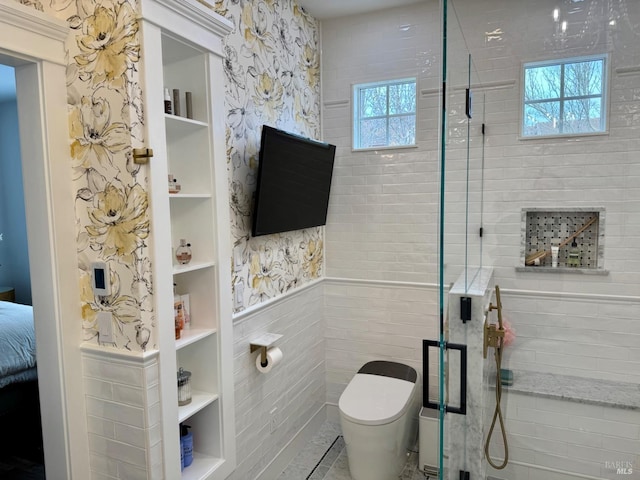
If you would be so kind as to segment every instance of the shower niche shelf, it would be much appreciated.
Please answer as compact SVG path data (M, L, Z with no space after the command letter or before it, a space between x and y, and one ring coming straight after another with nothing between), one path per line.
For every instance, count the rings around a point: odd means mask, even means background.
M523 208L521 216L521 254L520 263L516 270L522 272L568 273L585 274L608 275L608 271L603 268L604 262L604 247L605 209L600 207L595 208L589 207L555 208L542 207L540 208ZM525 263L528 256L538 252L548 252L536 265L529 265ZM563 242L567 243L559 248L557 267L552 266L551 245L558 245ZM572 248L578 253L578 266L571 266L569 258ZM575 238L576 246L572 247L572 240L566 242L571 236L584 228ZM590 222L594 218L593 223L585 228Z

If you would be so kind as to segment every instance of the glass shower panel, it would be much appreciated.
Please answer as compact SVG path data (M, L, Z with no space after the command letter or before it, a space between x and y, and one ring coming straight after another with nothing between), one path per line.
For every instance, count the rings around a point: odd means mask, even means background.
M445 279L447 284L454 282L463 274L465 285L470 285L475 274L482 265L482 224L484 156L484 93L475 62L467 45L467 40L461 27L454 2L449 2L447 21L446 87L445 98L446 120L444 144L442 146L445 158L445 206L444 210L445 262Z
M443 15L443 79L440 157L442 178L440 227L441 237L441 304L443 317L440 346L441 362L441 404L442 454L440 478L453 479L465 478L460 476L475 470L480 461L469 446L467 440L467 430L474 427L468 422L467 399L467 329L459 328L462 323L461 312L457 304L449 305L449 290L454 283L461 286L461 293L466 294L482 268L482 235L484 143L484 96L474 61L471 55L453 3L444 0L441 4Z
M442 146L445 163L444 245L446 286L475 264L493 268L493 283L500 288L500 301L493 294L492 305L502 304L503 336L497 343L501 365L496 365L492 346L484 360L479 352L468 352L468 364L483 362L485 377L483 445L467 443L462 450L446 452L450 460L478 448L484 456L487 480L525 479L532 480L595 478L609 480L640 477L640 398L637 393L640 386L640 262L635 261L640 235L640 120L640 1L627 0L441 0L448 6L446 140ZM466 80L464 67L469 58L474 102L469 137L463 136L464 118L456 88ZM461 232L477 218L484 231L481 241ZM485 136L473 134L480 95ZM498 324L497 311L486 311L488 322ZM470 472L470 478L481 478L482 470ZM483 146L475 155L474 138ZM460 178L469 171L469 182ZM496 399L499 384L503 395ZM475 170L475 160L484 165ZM460 198L468 193L469 203Z

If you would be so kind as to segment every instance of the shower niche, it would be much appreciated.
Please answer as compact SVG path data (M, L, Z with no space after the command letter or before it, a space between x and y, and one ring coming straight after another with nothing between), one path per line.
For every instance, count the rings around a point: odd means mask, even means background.
M515 269L527 272L543 272L608 274L604 267L604 243L605 209L600 207L596 208L585 207L575 208L554 208L543 207L539 208L522 208L521 225L521 254L520 265Z

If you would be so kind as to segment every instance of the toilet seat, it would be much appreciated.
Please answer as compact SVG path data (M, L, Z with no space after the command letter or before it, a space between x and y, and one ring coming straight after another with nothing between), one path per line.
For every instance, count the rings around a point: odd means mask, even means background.
M411 401L416 384L415 382L375 374L357 373L349 383L340 397L339 402L339 409L346 419L352 422L363 425L383 425L394 421L402 416L411 405Z

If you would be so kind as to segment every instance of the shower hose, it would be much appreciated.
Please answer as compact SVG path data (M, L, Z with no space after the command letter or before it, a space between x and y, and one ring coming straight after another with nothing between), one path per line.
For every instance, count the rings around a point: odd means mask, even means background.
M505 468L508 463L508 445L506 432L501 407L502 384L501 381L501 366L502 356L503 340L501 337L499 341L499 346L495 348L496 374L496 386L495 390L496 394L496 404L491 425L486 440L484 449L486 458L489 464L494 468L499 470ZM494 463L489 452L489 448L494 429L498 420L499 420L504 447L504 461L500 464Z

